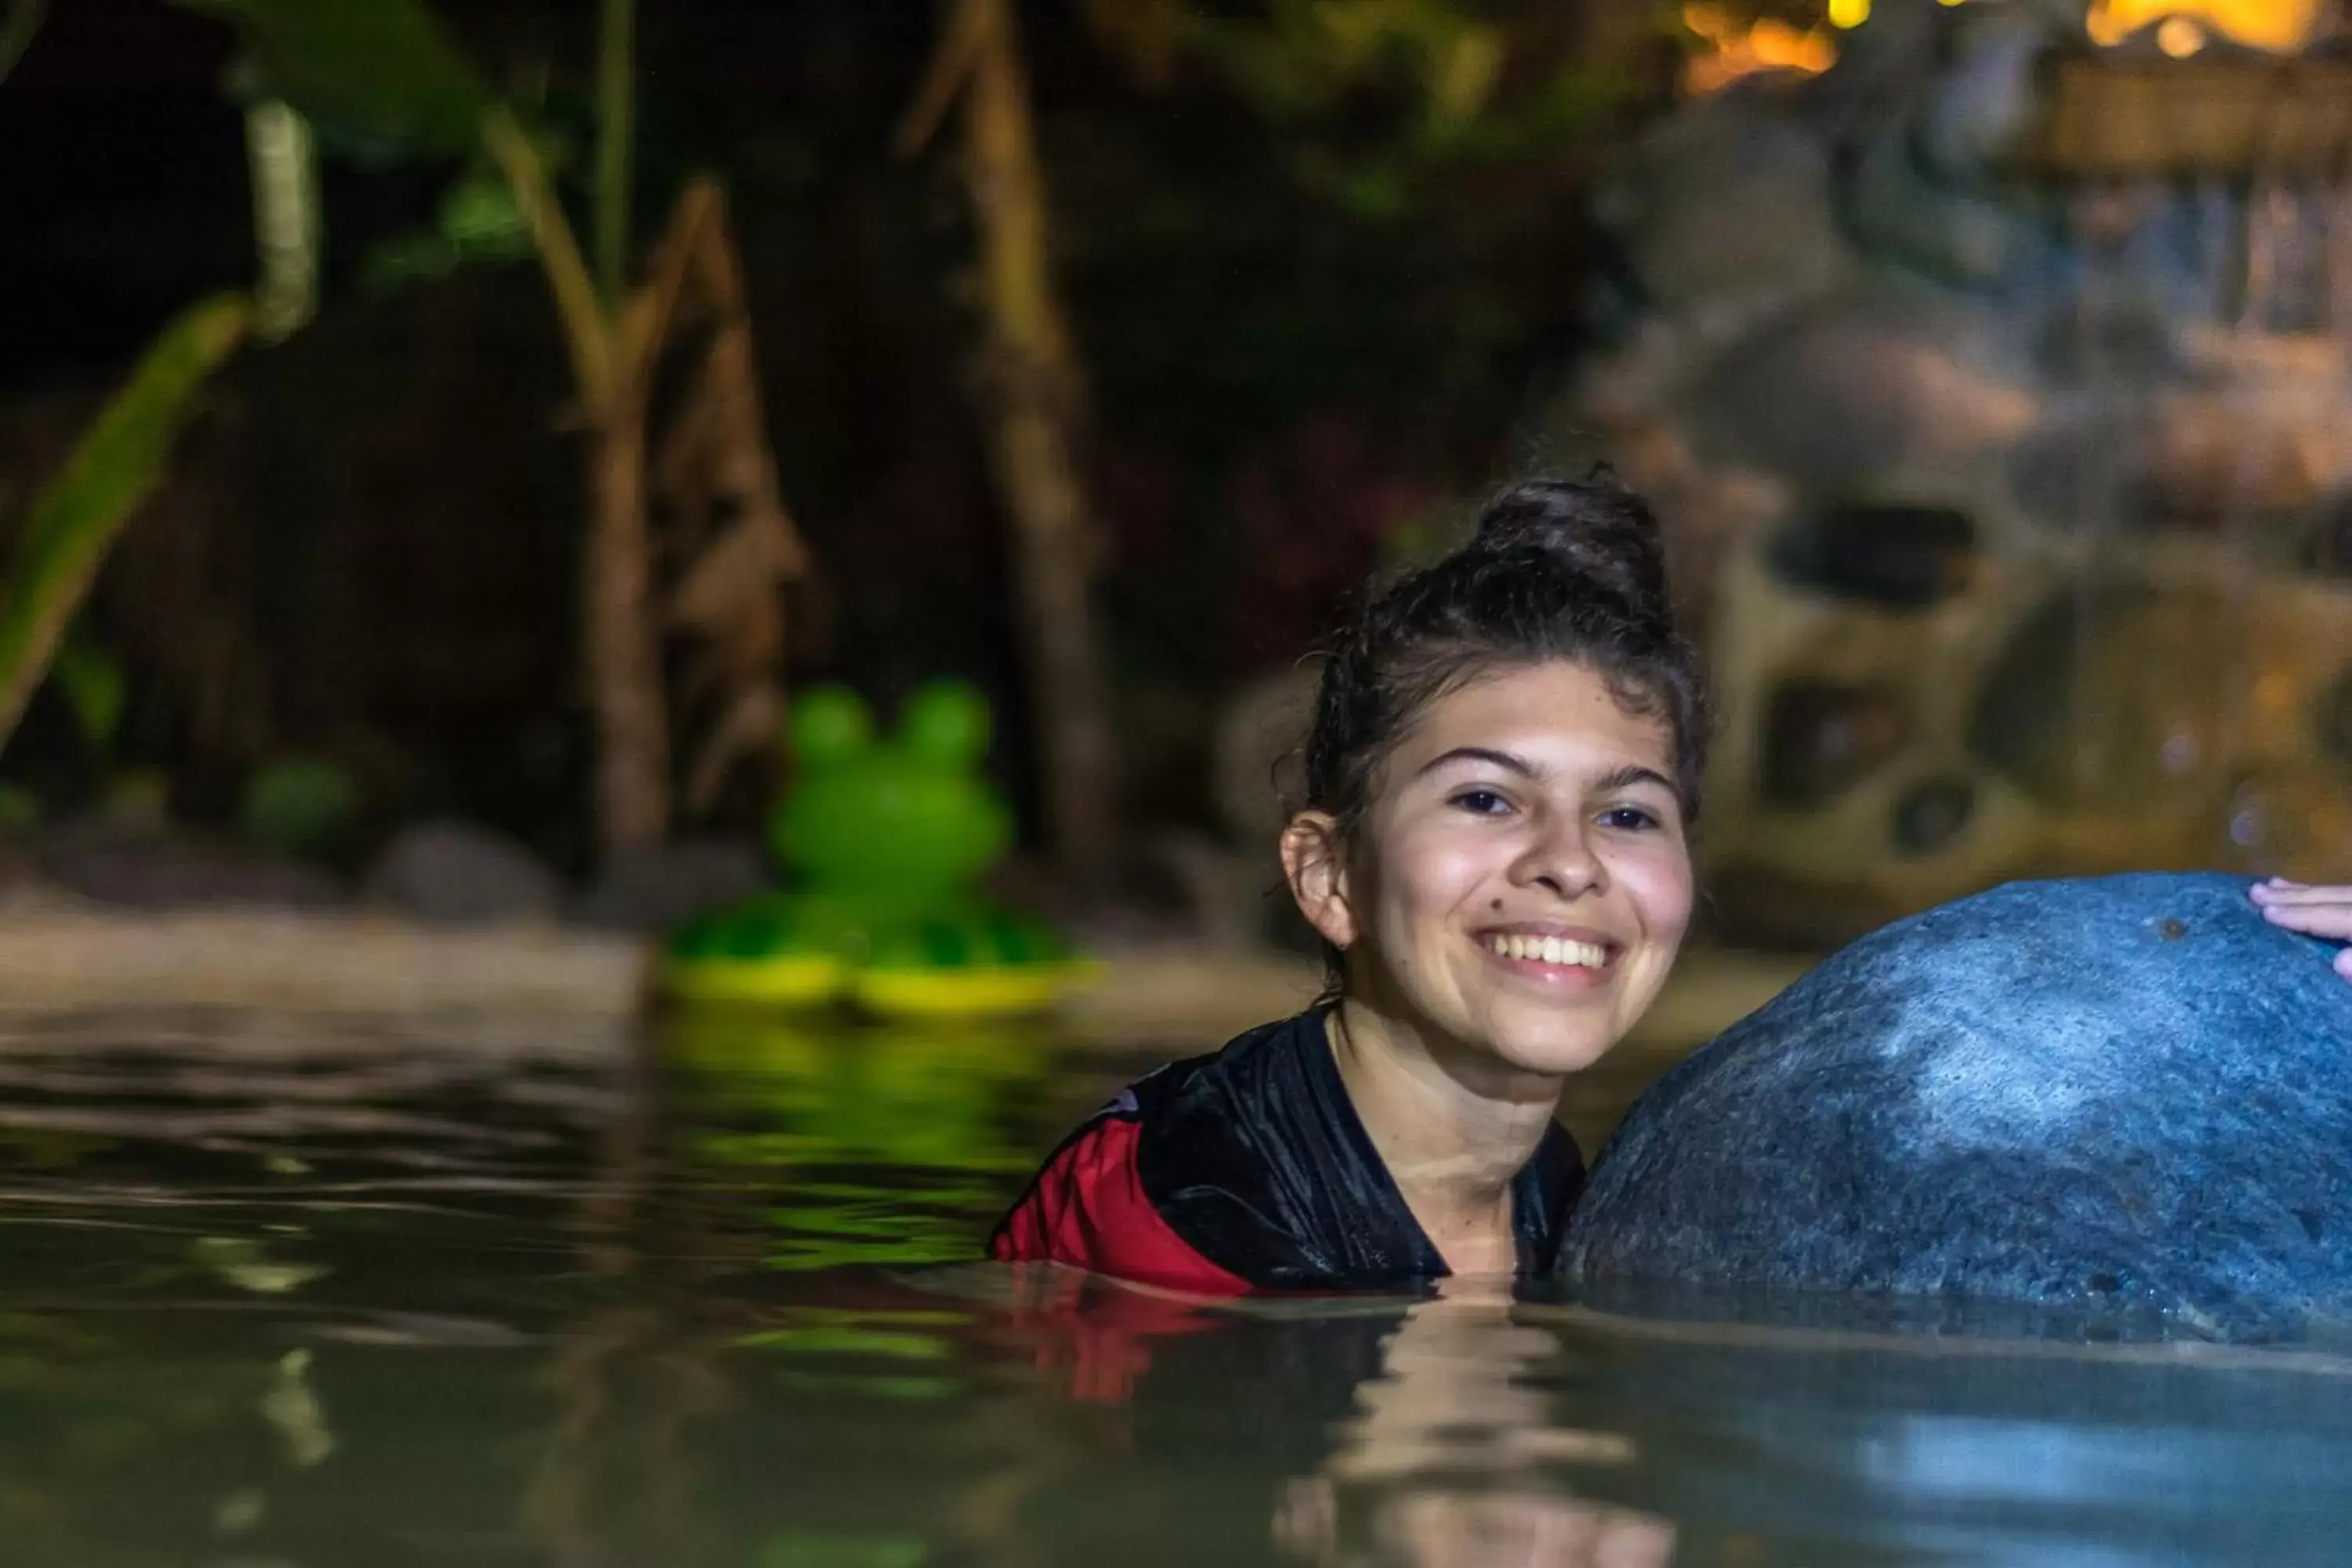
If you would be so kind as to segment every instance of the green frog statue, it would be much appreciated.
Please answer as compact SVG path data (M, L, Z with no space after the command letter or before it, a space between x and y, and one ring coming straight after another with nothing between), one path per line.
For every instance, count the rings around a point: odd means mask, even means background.
M978 769L992 728L987 700L965 682L938 680L909 698L895 735L877 737L866 704L842 687L812 688L796 700L789 724L798 776L769 817L770 847L794 886L688 921L672 935L663 963L664 989L678 999L799 1007L843 1000L881 1016L994 1016L1043 1010L1092 973L1048 926L991 906L973 885L1007 850L1013 836L1011 811Z

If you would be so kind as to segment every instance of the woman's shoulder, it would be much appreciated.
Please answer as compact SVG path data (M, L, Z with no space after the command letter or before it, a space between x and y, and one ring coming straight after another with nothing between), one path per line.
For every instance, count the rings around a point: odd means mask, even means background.
M1314 1064L1308 1053L1323 1045L1323 1012L1319 1008L1254 1026L1215 1050L1171 1061L1128 1086L1106 1110L1131 1096L1145 1116L1171 1113L1195 1102L1223 1112L1247 1112L1266 1097L1292 1091Z
M1259 1128L1297 1092L1294 1082L1312 1065L1306 1049L1323 1039L1320 1013L1311 1011L1250 1028L1213 1051L1168 1061L1128 1084L1081 1122L1045 1161L1049 1168L1076 1145L1110 1137L1137 1150L1174 1140L1194 1157L1211 1157L1213 1144L1254 1142Z
M1267 1272L1297 1245L1285 1227L1266 1228L1284 1205L1271 1200L1265 1130L1281 1117L1308 1045L1322 1040L1320 1016L1310 1013L1251 1028L1216 1051L1170 1062L1128 1085L1078 1125L1052 1152L990 1240L990 1255L1005 1260L1046 1259L1188 1289L1233 1291L1268 1282Z

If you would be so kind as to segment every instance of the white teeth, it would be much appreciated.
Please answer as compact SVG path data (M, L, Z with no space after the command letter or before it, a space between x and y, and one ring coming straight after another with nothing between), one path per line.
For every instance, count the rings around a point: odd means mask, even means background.
M1530 937L1513 934L1497 934L1486 939L1489 950L1505 958L1532 960L1553 964L1570 964L1594 969L1602 968L1607 961L1604 947L1558 937Z

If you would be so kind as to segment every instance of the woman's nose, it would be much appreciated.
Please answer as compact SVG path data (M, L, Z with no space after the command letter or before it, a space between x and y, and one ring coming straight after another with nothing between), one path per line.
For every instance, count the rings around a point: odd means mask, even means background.
M1539 887L1563 899L1574 899L1600 889L1605 879L1605 870L1588 835L1578 822L1548 825L1527 847L1514 868L1514 880L1523 886Z

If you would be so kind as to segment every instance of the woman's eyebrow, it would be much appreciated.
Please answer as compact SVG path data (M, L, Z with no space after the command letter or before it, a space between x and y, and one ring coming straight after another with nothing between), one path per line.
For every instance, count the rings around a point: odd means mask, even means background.
M1520 776L1531 778L1538 776L1538 770L1526 761L1509 752L1481 747L1457 747L1434 758L1416 771L1415 777L1423 776L1451 763L1463 761L1483 762Z
M1673 794L1675 787L1672 782L1654 769L1636 764L1631 764L1616 769L1594 782L1591 787L1598 793L1606 793L1642 784L1654 784Z

